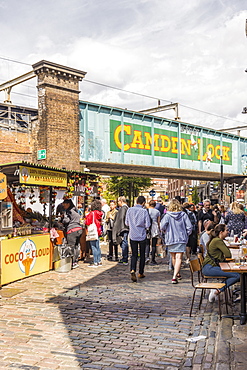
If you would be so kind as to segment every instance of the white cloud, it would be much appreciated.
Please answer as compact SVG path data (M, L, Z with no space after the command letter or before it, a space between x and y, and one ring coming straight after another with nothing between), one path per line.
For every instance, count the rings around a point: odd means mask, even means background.
M233 118L245 122L247 117L241 114L242 108L247 105L246 96L247 76L245 72L247 56L247 41L245 35L245 22L247 11L242 1L192 0L188 2L180 0L127 0L119 2L112 0L79 1L81 0L28 1L20 3L14 0L0 2L4 7L1 28L9 37L2 41L2 54L32 63L44 59L71 66L88 72L86 79L174 102ZM83 80L81 84L81 99L135 109L143 109L157 104L156 100L146 98L91 84ZM211 116L192 110L181 107L181 116L182 120L215 127L232 126L233 122ZM0 61L0 77L17 75L24 67L9 63L6 69L6 62ZM172 116L173 112L163 114Z

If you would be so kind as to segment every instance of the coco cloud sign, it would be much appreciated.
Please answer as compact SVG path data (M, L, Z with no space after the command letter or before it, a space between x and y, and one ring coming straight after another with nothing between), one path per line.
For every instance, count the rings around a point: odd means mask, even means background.
M194 161L200 161L202 160L209 163L220 163L221 148L222 152L223 163L226 165L232 165L232 144L229 142L222 142L222 147L219 140L206 137L198 137L184 133L182 133L179 139L177 132L175 131L154 127L153 132L151 127L137 124L124 123L123 127L124 135L122 135L122 126L120 121L110 120L110 150L113 152L121 152L123 145L124 152L142 155L152 155L152 143L154 143L154 155L169 158L177 158L179 153L179 145L180 147L181 159L184 159ZM122 143L123 136L124 138Z

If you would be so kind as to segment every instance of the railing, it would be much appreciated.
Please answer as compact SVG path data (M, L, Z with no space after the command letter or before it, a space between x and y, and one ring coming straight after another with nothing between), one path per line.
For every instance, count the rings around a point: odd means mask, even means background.
M14 130L26 132L31 130L31 114L25 112L25 113L14 111L9 106L8 109L2 110L0 110L0 129Z

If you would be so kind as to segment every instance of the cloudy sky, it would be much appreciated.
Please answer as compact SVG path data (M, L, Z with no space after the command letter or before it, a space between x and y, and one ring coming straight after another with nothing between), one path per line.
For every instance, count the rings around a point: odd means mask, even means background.
M136 110L146 109L157 105L157 98L163 103L176 102L181 103L180 116L183 121L216 128L247 124L247 115L241 114L242 108L247 105L247 41L245 33L245 21L247 17L247 10L244 0L59 0L0 0L1 47L0 52L0 83L31 70L31 64L43 59L70 66L87 72L86 78L81 84L81 99ZM35 81L30 80L22 86L16 87L12 99L13 103L36 106ZM127 92L98 85L98 83L119 88ZM173 112L164 112L164 116L173 117ZM4 101L4 95L1 91L0 100ZM152 98L130 93L135 92ZM206 114L200 111L208 112L217 115ZM228 121L218 115L230 118ZM13 60L21 62L26 64L17 63Z

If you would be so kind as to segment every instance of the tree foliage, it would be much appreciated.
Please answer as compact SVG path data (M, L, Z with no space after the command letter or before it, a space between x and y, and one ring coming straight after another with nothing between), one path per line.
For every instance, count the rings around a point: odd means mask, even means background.
M200 200L199 198L197 186L196 185L193 189L192 194L192 201L194 204L198 204Z
M131 206L134 202L134 198L138 196L140 192L145 190L152 186L152 182L150 178L140 177L115 176L113 176L108 179L105 180L106 186L107 184L106 194L104 194L105 197L109 199L111 197L117 198L118 196L122 195L126 197L129 201L129 202Z

